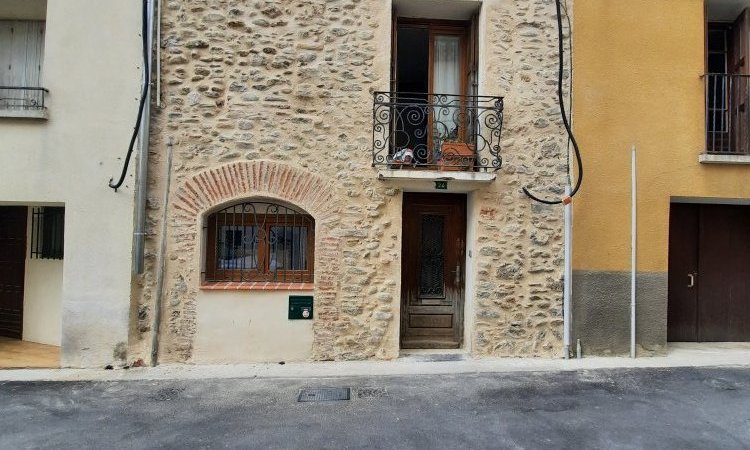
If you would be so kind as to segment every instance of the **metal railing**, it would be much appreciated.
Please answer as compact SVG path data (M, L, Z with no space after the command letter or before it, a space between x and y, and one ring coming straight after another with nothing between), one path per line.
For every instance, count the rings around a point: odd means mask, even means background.
M750 75L725 74L721 73L712 73L704 75L706 98L705 102L706 122L706 152L710 154L721 154L746 155L750 154Z
M13 110L39 110L45 108L45 94L49 93L48 89L40 87L0 86L0 109Z
M464 171L495 171L501 168L500 140L503 122L503 97L489 96L473 96L419 93L374 92L373 109L373 155L372 165L401 169L405 168Z

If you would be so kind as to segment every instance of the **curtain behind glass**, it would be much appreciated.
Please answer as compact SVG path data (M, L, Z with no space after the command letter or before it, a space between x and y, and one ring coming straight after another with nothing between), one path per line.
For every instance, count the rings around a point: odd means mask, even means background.
M435 97L436 106L434 110L433 137L434 149L439 149L442 142L447 139L458 139L460 103L461 86L460 79L460 37L451 35L439 35L434 38L433 67L433 93L439 95Z

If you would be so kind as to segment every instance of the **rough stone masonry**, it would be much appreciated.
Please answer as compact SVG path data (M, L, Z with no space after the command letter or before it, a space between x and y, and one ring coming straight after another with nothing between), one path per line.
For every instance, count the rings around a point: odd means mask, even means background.
M316 218L314 360L392 359L398 356L401 265L401 190L379 179L371 164L373 91L389 89L392 3L388 0L167 0L161 18L162 107L153 111L150 152L147 255L147 269L134 288L129 359L147 358L151 338L160 242L160 222L165 215L168 227L160 353L161 362L190 362L197 327L196 296L201 284L201 229L206 213L232 201L265 196L301 206ZM505 121L502 144L503 165L495 182L476 191L470 204L475 241L468 244L474 251L466 283L473 286L473 297L465 299L467 311L473 312L464 335L472 356L553 356L561 353L562 317L562 209L534 204L520 192L523 185L533 185L536 192L559 196L565 179L565 141L556 100L557 43L554 4L549 0L484 0L480 12L480 94L505 96ZM166 141L171 138L175 144L172 168L166 168ZM162 210L167 170L171 179L168 211Z

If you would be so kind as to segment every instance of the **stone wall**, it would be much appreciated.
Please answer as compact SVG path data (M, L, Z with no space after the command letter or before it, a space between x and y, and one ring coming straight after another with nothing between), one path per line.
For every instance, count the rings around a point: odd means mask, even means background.
M496 183L488 189L479 192L476 276L476 318L473 353L479 355L524 356L549 356L561 354L562 336L562 269L563 265L562 232L562 208L532 202L520 189L529 185L536 194L548 199L560 199L564 192L566 155L565 136L556 100L557 68L557 31L554 2L550 0L519 1L485 0L483 5L482 42L480 60L481 93L505 95L505 119L502 148L504 162Z
M201 231L203 216L220 205L238 199L269 197L290 202L306 209L316 219L314 360L392 359L399 353L398 322L400 306L401 190L377 179L377 171L371 167L372 93L389 87L391 4L385 0L282 0L270 1L174 0L165 2L162 23L162 109L154 109L150 161L147 270L134 289L130 359L146 358L151 335L164 191L170 178L160 355L161 362L189 362L196 330L195 296L200 285ZM555 104L556 35L553 4L547 0L515 1L485 0L483 7L482 93L507 96L503 155L505 162L496 182L473 195L476 242L467 282L474 283L475 298L465 299L475 313L464 337L475 356L544 356L560 354L561 328L561 208L534 205L519 192L522 185L533 184L541 194L558 188L564 180L563 137ZM167 168L166 140L173 139L174 162Z

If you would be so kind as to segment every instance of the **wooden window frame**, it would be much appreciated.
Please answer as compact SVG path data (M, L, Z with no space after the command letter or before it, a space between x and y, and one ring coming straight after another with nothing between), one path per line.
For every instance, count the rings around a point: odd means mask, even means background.
M291 214L277 214L221 213L231 208L254 202L244 202L213 213L207 217L205 268L204 277L204 283L239 282L310 283L314 282L314 267L315 221L310 215L301 213ZM224 269L218 268L218 247L217 230L223 226L255 226L262 227L264 237L257 245L257 267L244 269ZM305 254L307 269L303 270L271 270L270 265L271 244L268 239L272 227L305 227L307 236ZM279 204L290 211L294 209ZM227 219L232 214L232 220ZM236 220L239 215L241 220ZM223 219L218 218L223 215Z

